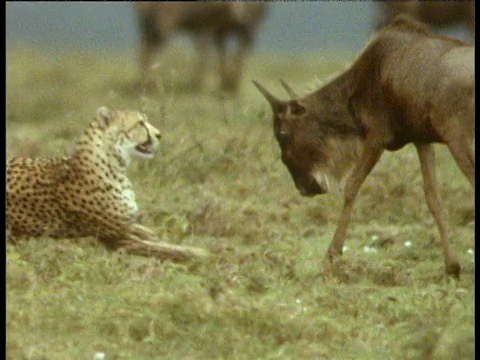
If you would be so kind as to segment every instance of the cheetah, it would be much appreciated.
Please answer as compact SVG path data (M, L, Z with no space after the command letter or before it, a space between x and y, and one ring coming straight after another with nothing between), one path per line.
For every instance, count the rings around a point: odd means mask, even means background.
M77 142L73 155L69 157L45 159L13 158L7 162L7 233L11 241L46 236L56 239L61 238L77 238L93 236L110 249L124 249L126 253L182 261L205 256L206 252L197 248L160 243L153 232L137 222L138 208L133 190L126 171L132 157L152 159L162 134L148 122L146 115L135 111L115 111L101 106L97 111L97 116Z

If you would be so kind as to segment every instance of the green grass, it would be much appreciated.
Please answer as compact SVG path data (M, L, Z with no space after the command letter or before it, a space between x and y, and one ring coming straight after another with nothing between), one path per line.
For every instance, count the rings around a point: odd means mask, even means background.
M355 208L340 269L332 274L322 271L322 260L333 234L342 204L342 195L329 194L311 199L300 196L279 157L279 149L273 136L270 108L249 80L256 79L280 96L285 96L277 79L283 78L301 93L313 88L317 80L343 69L348 56L338 58L310 57L252 56L238 99L216 93L216 73L209 71L207 90L199 95L189 91L188 75L193 61L179 47L165 53L157 74L161 84L159 93L145 95L136 91L136 58L112 53L46 53L34 49L14 49L7 50L7 156L57 156L67 154L100 105L145 111L164 135L158 157L148 162L134 162L130 172L140 208L146 212L143 222L155 230L164 241L208 248L214 256L204 262L181 265L111 252L96 244L94 239L64 240L38 239L7 245L7 358L12 359L93 359L95 352L105 352L105 359L443 359L474 359L474 258L467 250L474 249L474 193L444 147L437 146L438 173L451 231L451 241L464 267L460 282L444 278L443 256L438 244L438 233L425 204L418 160L413 147L385 154L361 189Z

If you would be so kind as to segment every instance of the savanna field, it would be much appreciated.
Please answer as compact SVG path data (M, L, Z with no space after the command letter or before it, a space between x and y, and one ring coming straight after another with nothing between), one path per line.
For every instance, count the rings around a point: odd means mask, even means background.
M335 230L343 199L342 194L329 194L306 199L298 193L287 170L280 160L280 151L273 135L270 106L250 81L256 79L281 98L287 97L278 80L282 78L301 94L316 87L318 82L345 68L354 55L335 54L304 57L253 55L248 62L239 97L224 96L216 90L216 68L208 72L205 92L191 92L189 82L193 68L193 50L173 46L162 55L156 71L160 89L146 94L138 89L136 56L97 51L50 52L21 48L8 48L6 68L7 156L64 156L72 151L75 141L93 118L98 106L145 111L152 123L163 132L160 149L153 161L133 161L129 174L142 212L142 223L155 230L162 241L205 248L213 255L206 260L181 264L111 252L91 238L72 240L54 240L43 238L7 245L7 359L93 359L104 354L104 359L334 359L341 360L412 359L458 360L474 359L474 192L446 149L437 145L437 172L450 227L451 241L463 267L460 281L446 278L437 229L425 203L418 159L413 145L384 155L362 187L354 208L343 258L332 273L322 269L323 258Z

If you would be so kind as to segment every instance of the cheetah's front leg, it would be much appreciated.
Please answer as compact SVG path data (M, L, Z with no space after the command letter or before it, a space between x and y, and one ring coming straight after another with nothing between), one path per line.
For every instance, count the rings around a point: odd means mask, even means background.
M126 237L118 242L118 246L126 252L130 254L157 258L163 260L170 260L178 262L182 262L190 260L208 257L208 252L200 248L176 245L159 242L157 236L149 229L139 224L135 223L130 226L129 231Z

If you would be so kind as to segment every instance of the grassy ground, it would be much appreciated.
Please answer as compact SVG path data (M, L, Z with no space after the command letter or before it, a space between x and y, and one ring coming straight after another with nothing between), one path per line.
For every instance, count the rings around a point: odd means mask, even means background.
M100 105L143 110L164 134L159 155L151 162L133 163L130 174L141 210L147 211L143 223L155 229L164 241L207 248L215 255L206 262L183 265L109 252L92 239L55 241L45 238L7 245L7 358L12 359L93 359L96 353L105 353L105 359L451 359L474 359L474 215L473 192L444 147L437 147L438 169L444 203L449 215L452 243L464 267L460 282L445 278L437 231L425 204L418 161L413 147L386 154L363 186L354 210L341 271L329 275L321 270L321 262L333 234L343 198L333 193L312 199L300 197L279 157L279 149L273 137L270 107L249 81L256 78L279 96L283 94L278 79L283 78L300 92L312 88L316 80L343 69L348 56L311 58L268 56L251 58L239 98L224 97L215 91L216 74L209 73L207 91L198 95L189 91L188 74L193 65L182 49L173 49L163 57L157 74L162 86L157 94L141 94L135 88L136 58L119 54L73 52L49 54L33 50L8 49L7 58L7 156L55 156L67 154Z

